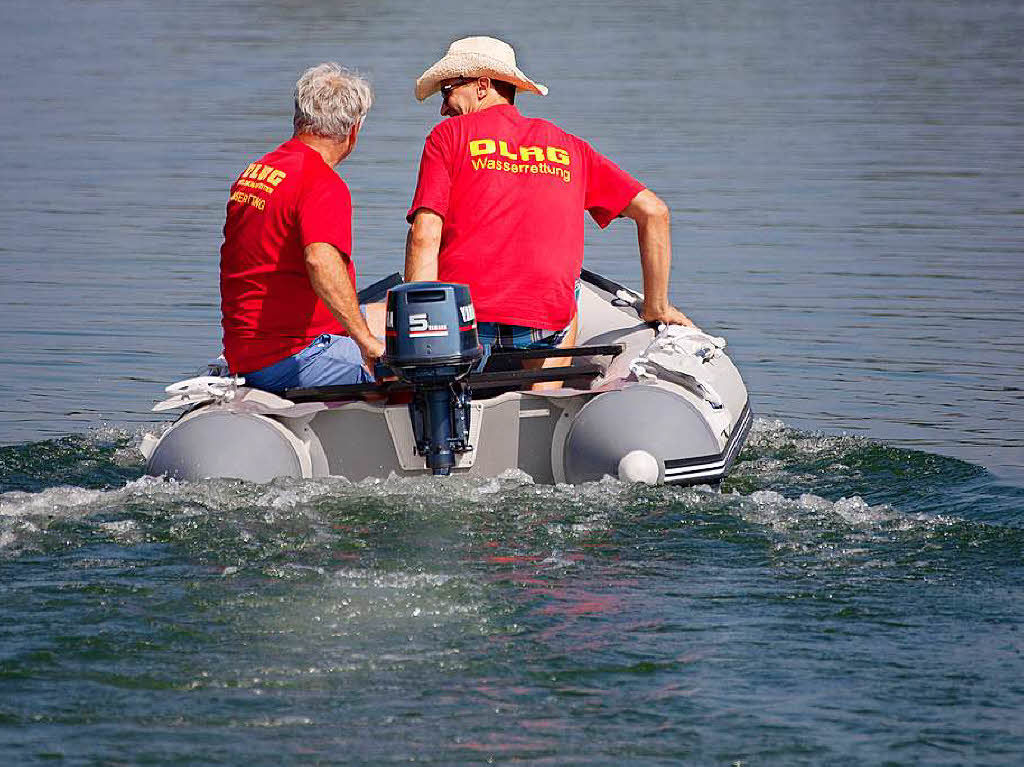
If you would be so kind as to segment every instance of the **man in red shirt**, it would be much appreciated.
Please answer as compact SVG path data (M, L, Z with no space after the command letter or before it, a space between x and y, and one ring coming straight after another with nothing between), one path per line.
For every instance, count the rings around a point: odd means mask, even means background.
M513 104L517 89L545 95L548 88L529 79L517 68L512 47L488 36L455 40L444 57L418 78L415 94L420 101L440 90L442 97L441 115L451 118L435 126L425 141L414 198L406 219L412 225L407 239L405 279L462 282L470 286L483 343L524 348L568 346L575 342L575 285L582 267L584 238L583 212L587 210L602 229L618 216L633 218L637 225L645 294L643 318L650 322L691 325L689 318L669 303L667 291L671 257L669 208L653 193L583 141L545 120L523 117ZM548 360L546 364L563 364L563 360Z
M353 152L362 123L373 101L370 86L364 79L332 62L307 69L295 86L293 138L246 167L231 188L221 252L222 327L225 353L231 373L242 374L250 386L280 393L288 388L372 381L368 370L383 351L383 343L372 333L358 305L352 250L352 205L348 187L332 168Z

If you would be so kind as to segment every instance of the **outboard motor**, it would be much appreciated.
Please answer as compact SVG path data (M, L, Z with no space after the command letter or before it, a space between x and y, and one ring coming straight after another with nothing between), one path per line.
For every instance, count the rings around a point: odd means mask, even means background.
M423 456L434 475L448 475L455 464L455 454L469 451L470 391L464 380L482 354L473 307L468 286L460 284L420 282L404 284L391 289L387 295L386 350L381 362L392 369L398 377L414 386L413 399L409 406L416 442L416 452Z

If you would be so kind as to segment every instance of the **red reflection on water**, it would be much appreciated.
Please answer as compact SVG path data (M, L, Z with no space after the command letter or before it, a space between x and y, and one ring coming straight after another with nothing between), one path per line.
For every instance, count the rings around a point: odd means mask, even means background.
M555 742L548 738L538 738L505 734L501 734L501 740L487 743L475 740L455 744L459 747L478 752L485 752L508 753L514 751L523 751L544 750L552 748Z
M539 608L537 612L543 615L558 615L575 616L588 614L617 612L621 607L622 599L618 596L609 594L595 595L584 592L571 594L564 592L560 594L555 593L561 598L559 602Z

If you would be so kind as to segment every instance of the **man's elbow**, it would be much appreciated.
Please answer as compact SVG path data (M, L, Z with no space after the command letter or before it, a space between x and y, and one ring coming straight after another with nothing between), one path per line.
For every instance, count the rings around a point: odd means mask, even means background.
M435 247L440 243L443 226L443 218L434 212L427 209L422 208L417 211L410 229L409 237L411 245L417 249Z
M322 286L329 284L334 280L339 279L349 280L348 266L348 256L330 244L324 243L315 243L304 248L304 258L306 271L315 292L320 296Z
M436 232L426 230L413 226L410 231L409 236L409 245L413 252L419 254L428 253L438 248L440 241L440 232Z
M322 271L327 264L327 259L322 252L307 249L304 255L305 264L307 269L312 272L317 272Z
M333 270L347 265L348 256L332 246L319 243L304 249L304 258L307 269L321 272Z
M670 211L666 203L654 193L646 190L647 194L641 195L641 209L644 217L648 220L654 222L661 222L668 223L670 220Z
M668 224L670 220L670 211L667 205L655 194L646 188L636 196L624 212L624 214L633 219L639 224Z

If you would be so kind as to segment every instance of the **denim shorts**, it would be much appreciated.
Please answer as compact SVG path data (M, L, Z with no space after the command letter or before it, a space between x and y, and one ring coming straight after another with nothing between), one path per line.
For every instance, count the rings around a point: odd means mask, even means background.
M478 324L478 334L480 343L498 349L524 349L555 348L563 341L569 331L568 327L558 331L532 328L527 326L511 325L499 323L482 322Z
M314 339L307 347L280 361L253 372L243 374L247 386L276 393L280 393L289 388L365 383L374 381L364 366L360 349L350 337L330 334L323 334Z
M564 341L572 326L571 320L568 326L560 330L540 329L524 326L490 322L478 322L478 334L480 343L488 347L498 349L537 349L556 348ZM581 282L577 280L575 286L575 299L578 304L581 288Z

